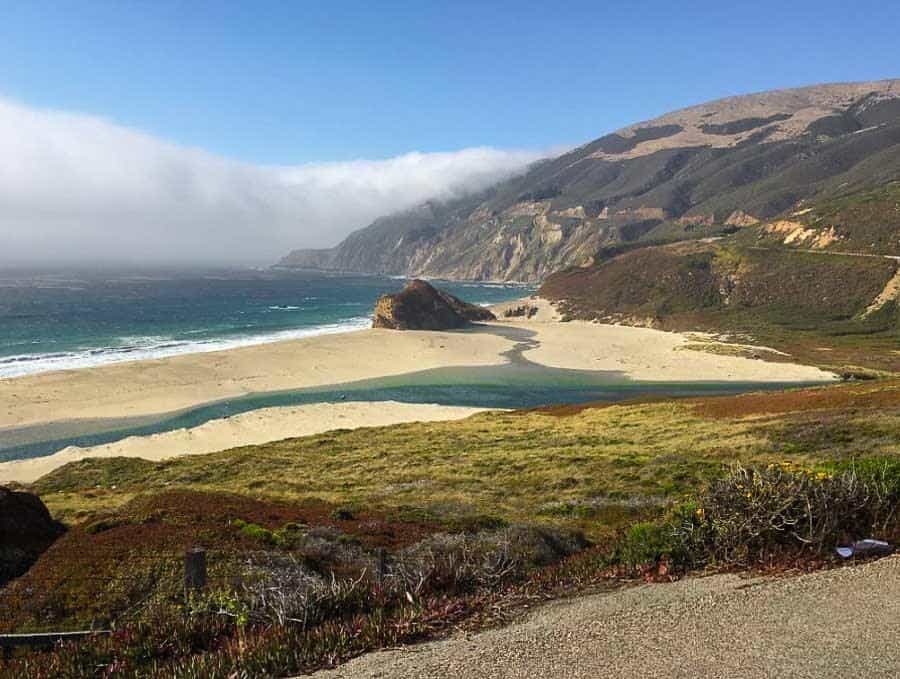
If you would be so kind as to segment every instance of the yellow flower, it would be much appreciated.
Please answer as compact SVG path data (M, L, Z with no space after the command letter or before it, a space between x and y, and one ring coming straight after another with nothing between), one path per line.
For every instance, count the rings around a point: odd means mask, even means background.
M699 519L703 519L705 514L704 509L701 507L697 509L695 513L696 515Z

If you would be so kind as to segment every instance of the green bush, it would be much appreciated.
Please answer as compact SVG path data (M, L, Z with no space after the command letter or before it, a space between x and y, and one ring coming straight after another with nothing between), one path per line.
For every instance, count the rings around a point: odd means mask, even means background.
M276 545L280 542L279 537L276 533L262 526L237 519L232 522L232 525L239 530L242 535L248 538L260 541L270 545Z
M668 522L664 523L641 522L634 525L624 534L617 547L617 561L632 569L655 565L667 557L672 557L681 550L677 540L678 534Z
M331 515L332 519L340 521L350 521L355 519L356 512L350 507L339 507L334 510Z

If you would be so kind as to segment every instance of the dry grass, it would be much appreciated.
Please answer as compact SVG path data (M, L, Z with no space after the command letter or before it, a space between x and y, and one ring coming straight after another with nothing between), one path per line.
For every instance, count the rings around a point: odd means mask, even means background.
M869 455L900 455L900 389L897 382L877 382L732 397L554 408L514 413L485 413L456 422L407 424L388 427L343 431L155 463L131 459L89 460L67 465L34 485L55 514L70 521L85 521L98 511L118 507L140 493L182 488L207 491L225 491L278 500L313 498L336 505L381 507L395 517L444 522L483 516L512 521L532 521L536 515L549 522L581 529L598 538L648 514L648 507L688 494L732 462L765 463L787 459L804 464Z

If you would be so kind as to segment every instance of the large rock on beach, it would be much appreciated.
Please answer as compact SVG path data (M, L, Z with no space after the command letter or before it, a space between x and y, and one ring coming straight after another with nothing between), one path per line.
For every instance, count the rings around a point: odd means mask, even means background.
M380 297L376 303L374 314L373 327L401 330L444 330L464 327L472 322L495 320L495 316L488 309L465 302L421 280L412 280L401 292Z

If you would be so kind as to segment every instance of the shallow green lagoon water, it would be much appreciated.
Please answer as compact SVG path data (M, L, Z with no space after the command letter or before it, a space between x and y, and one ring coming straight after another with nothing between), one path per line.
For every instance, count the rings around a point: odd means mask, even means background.
M551 404L566 404L590 402L613 402L651 395L676 397L736 394L749 391L774 390L811 384L772 382L662 382L634 381L617 372L571 370L545 367L526 360L522 355L532 345L531 332L520 328L484 327L476 331L502 334L515 340L515 347L506 353L507 364L485 367L442 368L321 387L255 394L201 405L185 410L156 417L55 423L4 432L0 444L0 461L45 456L72 445L85 447L114 442L130 436L142 436L189 427L263 408L346 401L393 401L492 408L528 408Z

